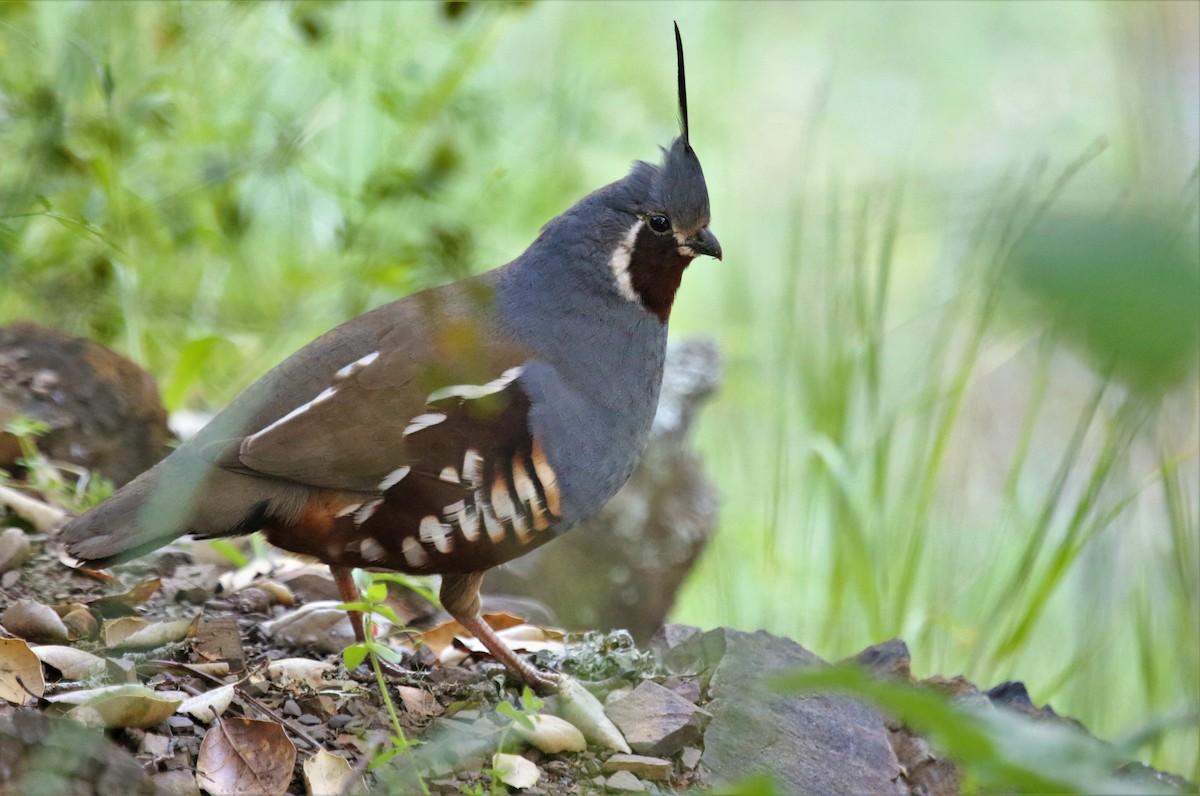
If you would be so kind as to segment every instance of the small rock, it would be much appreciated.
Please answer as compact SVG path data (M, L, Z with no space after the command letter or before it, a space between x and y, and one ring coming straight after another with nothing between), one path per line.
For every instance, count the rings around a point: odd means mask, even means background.
M718 791L722 785L760 772L770 772L779 792L794 794L858 793L885 794L909 793L899 780L902 771L890 743L884 719L873 707L841 695L811 694L768 694L758 690L765 679L776 673L823 665L817 657L793 641L760 631L751 634L722 627L704 634L700 647L706 654L721 651L710 677L708 710L713 717L704 734L703 768L712 774Z
M680 754L681 761L684 767L689 770L694 770L699 762L701 755L701 750L695 747L685 747Z
M167 724L172 730L177 732L187 730L194 727L194 723L192 719L182 715L173 715L167 718Z
M287 586L300 601L309 602L327 600L340 600L340 595L338 589L330 574L323 567L322 570L308 569L295 570L278 575L277 580Z
M283 704L281 709L285 716L299 717L303 712L295 700L288 698Z
M182 769L165 771L156 774L151 777L154 787L154 791L157 796L200 796L200 791L196 783L195 774L191 771Z
M230 600L242 613L267 613L271 605L271 599L267 592L255 586L251 586L239 590L230 596Z
M852 662L864 667L876 676L911 681L910 654L905 642L896 637L888 641L871 646L844 662Z
M605 697L604 704L607 705L613 704L626 696L632 691L632 687L628 686L623 686L610 691Z
M14 587L20 579L21 575L21 572L18 568L4 573L0 577L0 586L6 589L10 589Z
M701 690L699 681L695 678L680 678L672 677L663 683L664 686L692 704L698 704L701 696Z
M677 695L668 689L651 681L644 681L625 697L606 708L607 715L616 724L634 752L651 755L673 755L685 746L698 744L710 714Z
M634 775L627 771L620 771L607 778L606 785L607 792L622 793L642 793L646 791L645 785Z
M142 739L140 747L142 753L149 755L156 760L167 758L171 756L170 747L170 737L155 733L147 733Z
M322 723L321 717L311 714L303 714L296 720L301 724L308 726L315 726Z
M0 572L18 569L28 559L31 551L31 546L27 536L21 528L11 527L0 533Z
M603 765L603 771L627 771L643 779L663 781L669 778L672 771L672 765L669 760L655 757L618 753L609 758Z
M276 620L265 622L259 625L267 635L278 642L295 647L312 647L323 653L338 653L354 641L353 630L346 612L336 608L338 603L331 601L310 603L286 613Z
M352 717L342 714L336 714L330 718L328 723L331 729L340 730L352 721Z

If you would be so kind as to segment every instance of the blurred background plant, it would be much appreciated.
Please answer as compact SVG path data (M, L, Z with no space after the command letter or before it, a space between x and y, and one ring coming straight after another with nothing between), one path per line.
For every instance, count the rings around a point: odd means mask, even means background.
M688 49L693 139L707 174L726 262L698 264L681 293L671 333L714 335L728 354L728 383L703 420L698 443L723 493L722 528L674 612L678 622L770 629L834 659L896 634L910 642L919 670L963 674L984 686L1013 677L1105 738L1128 737L1148 762L1200 779L1200 545L1197 348L1200 301L1197 206L1200 121L1200 7L1193 3L599 3L469 4L11 3L0 8L0 322L25 317L115 346L159 376L168 408L218 408L271 365L328 327L396 296L506 262L582 193L623 175L632 157L653 159L675 132L671 19L679 20Z

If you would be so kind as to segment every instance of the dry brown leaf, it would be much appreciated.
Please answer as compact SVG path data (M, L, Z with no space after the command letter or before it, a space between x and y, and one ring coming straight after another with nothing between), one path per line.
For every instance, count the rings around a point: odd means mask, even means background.
M335 796L350 791L354 784L365 786L360 776L356 782L353 769L345 758L333 754L322 749L303 763L303 773L307 793L311 796Z
M225 685L187 699L177 707L176 712L190 715L197 720L206 724L211 723L227 709L231 703L234 695L234 685Z
M51 645L44 645L33 648L33 653L44 663L57 669L65 680L84 680L104 674L108 663L105 659L84 651L69 646Z
M7 507L15 514L30 523L37 531L46 532L62 523L67 518L67 513L62 509L25 495L8 487L0 486L0 508Z
M67 714L83 724L108 728L137 728L144 729L155 726L171 715L182 702L186 695L179 692L157 692L140 685L120 685L110 687L71 692L48 697L48 701L78 705Z
M291 683L301 683L317 690L328 687L332 684L324 679L324 675L333 670L334 666L330 663L303 658L288 658L269 662L266 672L268 679L284 684Z
M549 630L539 626L522 623L497 631L497 635L509 645L514 651L531 653L543 651L562 653L564 649L563 634L558 631ZM491 654L481 642L472 636L454 637L452 646L445 648L438 656L439 662L444 665L456 665L472 654Z
M493 768L501 782L511 787L520 789L532 787L538 780L540 776L540 771L534 763L519 755L496 753L493 757Z
M254 585L268 595L272 603L287 606L291 606L295 604L296 600L295 596L290 588L280 582L273 580L261 580Z
M160 578L153 578L136 584L125 592L100 597L91 602L92 606L103 615L107 616L127 614L135 607L144 603L161 588L162 582Z
M286 793L291 780L297 752L281 724L270 721L236 718L221 720L207 732L202 742L196 764L197 784L214 796L234 795L245 796L276 796Z
M557 754L564 751L577 752L587 751L587 742L579 729L569 722L556 716L536 714L529 717L535 727L531 730L516 721L511 725L513 730L531 745L547 754Z
M409 686L397 685L396 689L405 708L405 712L422 718L441 714L443 709L432 692L423 689Z
M573 678L564 675L560 678L558 693L560 711L564 718L580 730L588 741L605 748L628 754L631 750L623 735L607 716L603 707L596 698Z
M150 621L140 617L123 617L103 623L103 636L106 647L114 648L127 638L137 632L150 625Z
M90 638L96 635L99 629L99 623L95 616L86 606L80 605L67 606L65 611L57 609L68 632L70 640L77 640L83 638Z
M422 640L436 655L440 655L444 650L452 645L456 638L467 639L474 637L456 620L451 620L428 630L421 634ZM488 613L483 615L483 619L495 630L499 631L527 623L524 619L505 613Z
M68 640L68 630L52 607L29 599L18 599L0 617L0 623L12 634L35 642L55 642Z
M153 649L194 635L198 626L200 615L190 620L185 619L163 622L148 623L138 617L127 617L110 622L105 625L105 639L107 647L135 650Z
M312 646L324 653L339 652L355 640L347 613L337 608L338 601L320 601L307 604L283 615L277 619L263 623L262 628L266 634L277 641L293 646L303 647Z
M44 693L45 684L43 679L41 662L23 639L0 639L0 697L8 702L19 705L31 704Z

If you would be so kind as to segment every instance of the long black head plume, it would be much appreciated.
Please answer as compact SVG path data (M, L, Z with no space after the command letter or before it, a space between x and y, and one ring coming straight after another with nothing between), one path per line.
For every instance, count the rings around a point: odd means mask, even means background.
M681 136L685 146L690 150L687 103L684 53L680 31L676 21L674 28L677 56L678 92L681 129Z

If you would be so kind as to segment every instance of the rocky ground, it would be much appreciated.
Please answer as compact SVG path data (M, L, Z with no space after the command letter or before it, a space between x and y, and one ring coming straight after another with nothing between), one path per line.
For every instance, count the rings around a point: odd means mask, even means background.
M1122 760L1072 722L1033 704L1019 682L982 691L960 678L930 678L914 689L906 647L896 639L861 652L848 670L831 667L795 642L767 634L662 625L679 586L715 528L716 495L687 439L693 418L719 382L719 358L711 343L690 340L672 348L651 444L637 473L598 518L488 577L487 619L518 649L588 685L622 738L605 742L581 737L563 700L527 694L456 625L413 590L392 583L377 630L400 670L383 679L367 663L348 670L341 652L354 640L329 572L249 543L224 547L181 542L103 574L73 569L54 552L53 531L95 486L88 473L99 472L118 484L163 456L168 433L153 381L133 364L89 343L23 324L0 330L0 794L135 794L531 793L954 794L963 791L1044 792L1057 776L1088 787L1051 787L1054 792L1193 793L1194 785ZM856 692L898 712L932 692L970 709L968 718L926 701L928 737L842 690L771 686L771 678L797 672L869 672ZM13 429L28 419L42 424L39 454ZM549 628L558 623L601 630L570 637Z
M960 769L921 737L858 699L826 694L780 696L760 690L766 675L825 665L797 643L768 634L667 625L641 650L621 631L566 637L504 612L490 615L517 647L534 652L535 659L591 683L631 749L629 754L582 742L571 726L548 719L560 709L554 696L537 705L495 664L409 592L398 592L388 601L401 619L429 628L424 632L386 628L380 636L401 653L404 675L386 678L395 718L368 666L348 672L338 651L351 639L346 615L335 608L333 582L323 570L273 556L239 567L185 543L115 569L112 580L71 569L53 555L46 536L20 528L0 544L0 626L0 793L304 793L385 792L560 794L722 792L765 771L773 778L741 792L949 794L961 792ZM1074 726L1047 708L1036 709L1019 683L982 693L966 681L934 678L926 683L961 702L987 703L1037 722ZM907 648L894 640L862 652L856 661L880 679L911 683ZM1189 792L1187 782L1131 766L1123 777L1162 792ZM525 729L519 716L535 715L536 733ZM397 753L398 737L417 744Z

